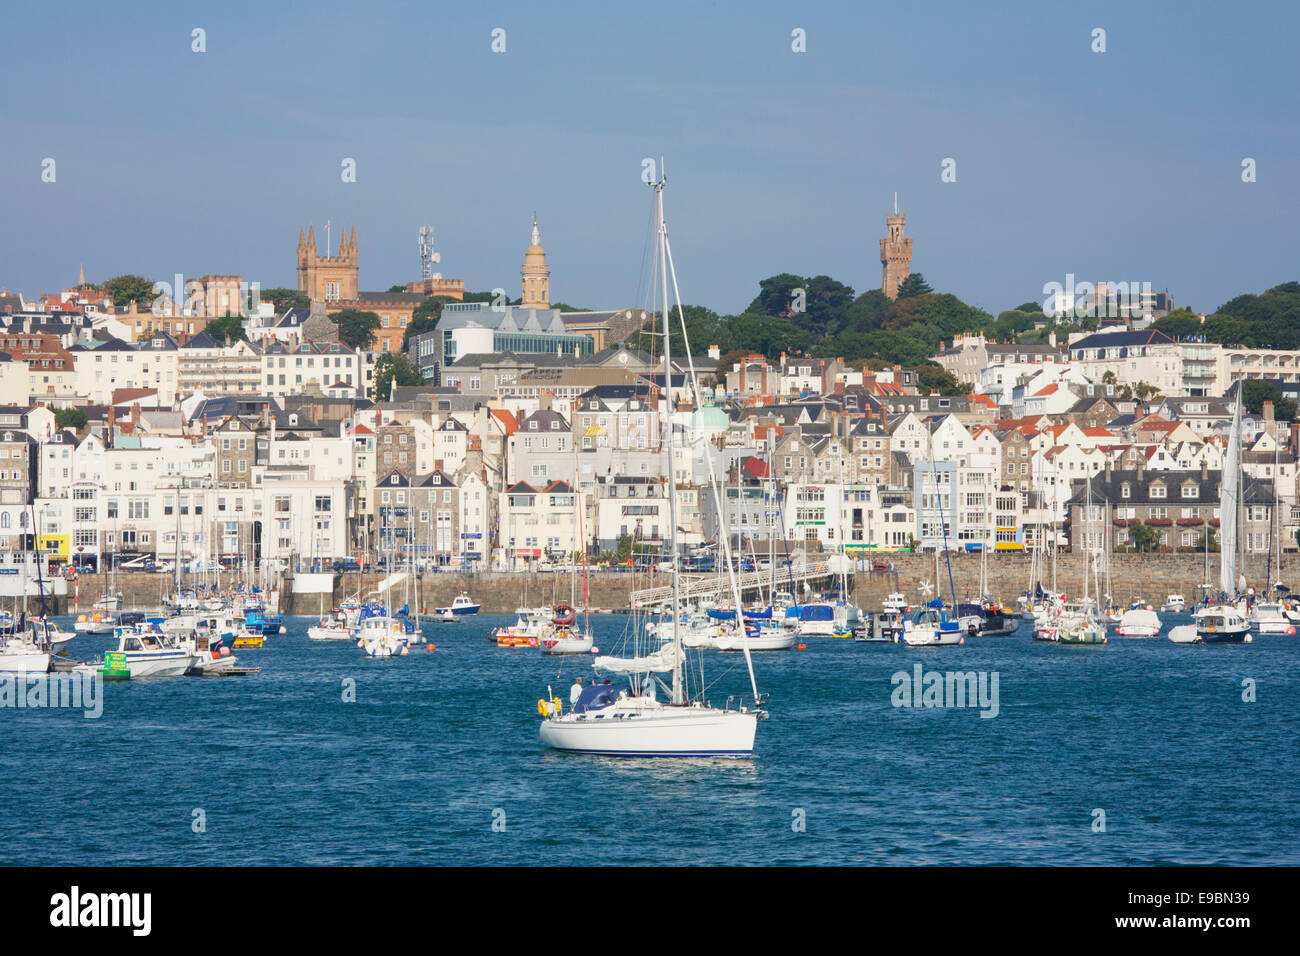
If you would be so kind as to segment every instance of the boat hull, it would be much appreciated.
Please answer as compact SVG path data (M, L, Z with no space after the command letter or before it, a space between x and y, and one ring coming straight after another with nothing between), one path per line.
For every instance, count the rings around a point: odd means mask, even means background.
M744 759L752 757L758 716L753 712L723 711L702 707L647 706L607 707L608 713L573 714L545 719L540 728L541 741L555 750L604 756L641 758L660 757L720 757Z
M195 657L187 652L178 650L173 652L152 653L146 654L131 652L125 652L127 669L131 672L131 679L177 677L182 676L189 670L195 661Z
M44 673L49 670L50 658L49 653L42 651L20 651L8 650L0 654L0 673L11 674Z

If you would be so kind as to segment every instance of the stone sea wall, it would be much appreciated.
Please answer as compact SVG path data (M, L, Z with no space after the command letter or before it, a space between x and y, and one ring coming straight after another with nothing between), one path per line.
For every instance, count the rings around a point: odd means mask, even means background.
M569 574L437 573L424 575L420 583L421 605L427 609L446 604L463 591L482 604L483 613L510 613L522 604L537 605L570 601L571 578ZM1191 603L1204 576L1204 559L1202 555L1184 554L1113 554L1111 560L1112 599L1123 603L1139 598L1158 606L1169 593L1180 593ZM890 591L902 591L913 603L935 594L935 564L933 555L892 554L880 556L896 568L892 573L855 573L851 586L861 606L876 609ZM1004 602L1012 603L1030 584L1028 555L992 552L987 558L989 589ZM281 606L288 613L314 615L346 597L372 591L377 579L373 574L335 576L333 595L286 595ZM173 584L170 575L119 572L117 584L128 608L157 609ZM589 575L590 606L620 610L630 606L629 588L646 586L645 576L603 571ZM98 594L110 587L106 576L87 575L69 585L67 599L53 601L55 614L87 609ZM981 556L962 553L952 555L952 578L959 600L980 594ZM1075 597L1081 590L1083 557L1067 552L1056 557L1057 588ZM1273 578L1300 587L1300 555L1284 555L1281 573L1274 569ZM1247 562L1247 582L1261 591L1265 585L1265 558L1251 555ZM946 599L948 590L947 567L940 556L939 581ZM1218 554L1210 554L1210 581L1217 582ZM1042 578L1044 587L1051 587L1052 573L1050 556ZM576 583L576 605L582 604L582 581ZM402 585L396 588L396 604L405 601ZM791 582L778 580L778 587L789 589ZM794 581L794 590L802 591L803 581Z

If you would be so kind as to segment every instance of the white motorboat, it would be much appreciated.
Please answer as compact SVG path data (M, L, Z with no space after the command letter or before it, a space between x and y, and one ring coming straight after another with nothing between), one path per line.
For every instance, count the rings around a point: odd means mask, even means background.
M358 640L358 645L371 657L381 657L404 656L409 653L409 643L400 620L384 615L376 615L362 618L354 630Z
M1250 625L1261 634L1285 634L1293 630L1294 626L1282 609L1281 605L1273 603L1257 603L1252 606L1247 619Z
M834 636L836 627L836 606L828 602L818 602L787 609L787 618L791 611L797 611L796 633L801 637L818 636Z
M1186 603L1184 597L1179 594L1169 594L1161 608L1162 613L1184 613L1186 610Z
M916 613L913 617L904 621L902 636L902 641L910 646L924 647L955 646L964 644L965 633L957 621L948 619L941 610L928 609Z
M209 634L205 628L194 632L179 643L193 655L195 660L186 674L197 676L209 675L232 669L237 665L237 659L218 634Z
M1192 624L1176 626L1172 628L1167 635L1170 641L1180 644L1191 644L1202 643L1199 634L1198 636L1196 625Z
M182 646L176 637L148 624L118 626L115 630L118 652L123 654L132 679L143 678L183 676L196 660L196 656Z
M890 592L882 603L881 610L887 612L895 612L901 614L905 614L909 608L903 592Z
M1115 632L1120 636L1132 638L1153 638L1159 634L1161 627L1161 622L1157 613L1147 608L1133 608L1125 611L1121 616Z

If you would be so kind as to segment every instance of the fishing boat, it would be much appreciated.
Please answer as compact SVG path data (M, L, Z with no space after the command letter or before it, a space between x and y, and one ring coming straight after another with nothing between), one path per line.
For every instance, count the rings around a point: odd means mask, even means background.
M466 593L462 592L453 600L449 606L441 608L435 608L434 614L439 615L445 612L455 616L477 614L480 609L480 604L472 601Z
M1164 613L1184 613L1186 609L1186 603L1184 597L1180 594L1168 594L1166 599L1160 610Z
M1196 633L1201 643L1208 644L1247 643L1251 642L1250 623L1238 608L1231 604L1217 604L1199 609L1194 616Z
M560 702L552 696L537 703L542 716L539 732L542 743L557 750L624 757L752 757L758 721L764 717L748 645L742 642L754 706L715 708L699 696L691 700L686 683L685 656L680 634L678 497L672 490L675 438L671 412L673 372L669 349L672 321L663 321L665 426L662 430L668 488L672 592L671 605L673 640L649 654L626 657L594 656L592 668L625 678L625 684L604 683L585 688L571 712L562 714ZM662 284L661 314L668 316L668 278L673 269L663 210L664 178L655 181L655 219L657 227L656 273ZM720 535L733 607L743 608L731 555L729 535ZM709 486L721 511L719 485L712 456L705 456L710 476ZM661 703L655 690L663 673L671 674L670 699ZM687 376L696 407L703 406L694 369ZM739 614L728 624L743 635L744 619ZM677 315L685 335L685 321L678 295ZM638 640L646 633L633 626L630 633Z

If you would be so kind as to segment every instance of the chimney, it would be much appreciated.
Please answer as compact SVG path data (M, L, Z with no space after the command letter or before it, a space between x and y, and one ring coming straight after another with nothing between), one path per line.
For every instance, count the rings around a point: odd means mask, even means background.
M1208 479L1208 460L1203 456L1201 462L1201 477L1202 483Z
M1057 338L1055 330L1054 330L1049 333L1049 345L1054 349L1057 345Z
M1274 403L1269 400L1263 401L1263 417L1266 424L1271 426L1274 421Z
M140 403L137 401L132 404L131 413L131 421L133 428L138 425L140 413Z
M708 357L716 362L720 357L720 350L719 345L713 344L708 347Z

